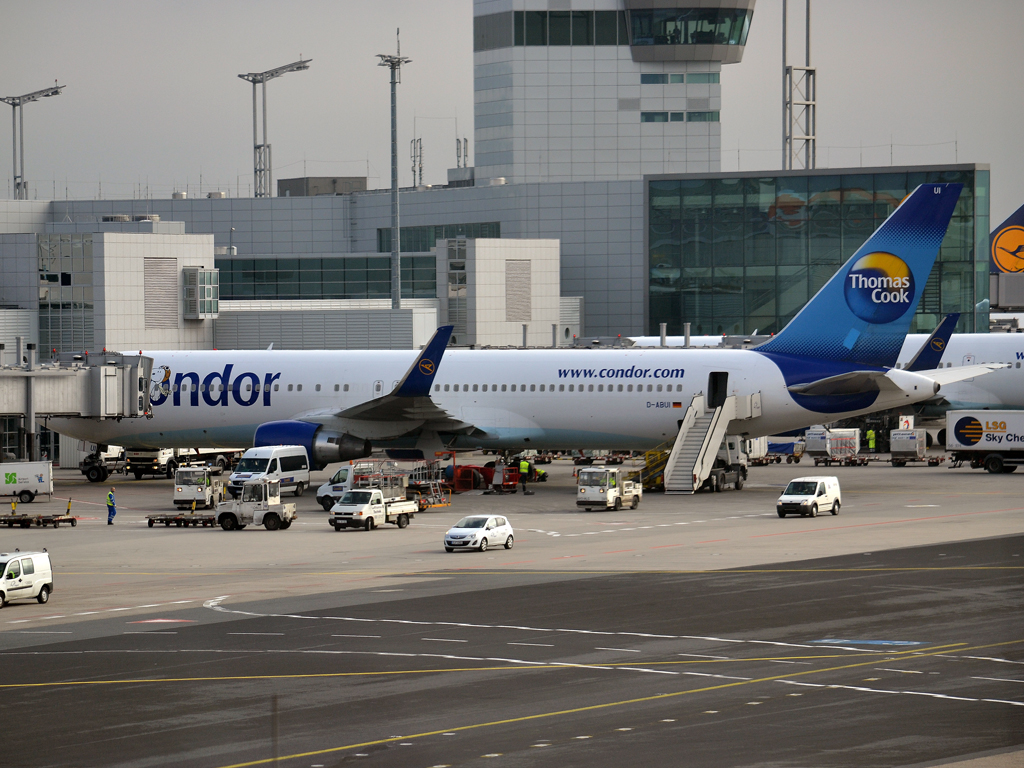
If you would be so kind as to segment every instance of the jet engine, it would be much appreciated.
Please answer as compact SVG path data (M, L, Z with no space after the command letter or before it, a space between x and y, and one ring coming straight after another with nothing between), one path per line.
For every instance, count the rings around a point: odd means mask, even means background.
M370 441L350 435L327 430L320 424L291 420L265 422L257 428L254 440L254 447L274 445L299 445L305 448L311 464L318 470L329 464L366 457L373 453Z

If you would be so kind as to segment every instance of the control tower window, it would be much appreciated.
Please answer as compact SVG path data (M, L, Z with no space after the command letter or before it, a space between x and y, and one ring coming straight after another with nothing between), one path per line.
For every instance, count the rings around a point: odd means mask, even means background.
M632 45L745 45L752 11L743 9L685 8L668 9L636 10L630 12L632 31Z
M648 73L641 73L640 80L641 84L668 84L668 74Z

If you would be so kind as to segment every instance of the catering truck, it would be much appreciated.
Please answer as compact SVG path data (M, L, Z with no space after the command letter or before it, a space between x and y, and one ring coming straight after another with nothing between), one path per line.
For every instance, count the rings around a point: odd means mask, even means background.
M983 468L993 474L1014 472L1019 465L1024 464L1024 411L968 410L954 411L947 411L946 446L956 467L967 462L973 469Z

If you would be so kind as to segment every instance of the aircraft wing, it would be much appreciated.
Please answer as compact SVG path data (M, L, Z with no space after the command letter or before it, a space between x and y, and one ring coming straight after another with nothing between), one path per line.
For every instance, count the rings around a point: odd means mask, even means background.
M472 425L457 418L433 402L430 396L431 387L454 326L441 326L436 332L393 391L388 394L339 411L331 409L304 414L300 420L343 425L357 434L369 437L396 437L424 429L436 432L476 433L481 431Z

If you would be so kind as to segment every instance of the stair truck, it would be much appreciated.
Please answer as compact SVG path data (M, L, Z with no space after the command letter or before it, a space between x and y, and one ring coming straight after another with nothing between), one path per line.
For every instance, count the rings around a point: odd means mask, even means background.
M995 474L1014 472L1018 466L1024 464L1024 411L963 410L959 411L947 411L946 446L951 455L954 468L966 463L973 469L983 468L990 473Z
M217 522L226 531L245 529L248 524L262 525L269 531L288 529L297 517L294 503L282 504L280 500L280 483L275 480L271 481L261 477L245 482L238 497L221 502L217 506Z
M626 504L632 509L637 509L641 500L643 491L642 482L627 479L627 471L621 467L590 466L580 470L577 476L577 492L576 505L590 511L595 508L619 510Z
M345 492L331 510L328 522L338 533L344 528L361 528L368 531L387 523L396 525L400 528L406 528L419 509L419 502L406 499L406 476L395 476L378 477L379 486L375 487L356 488Z

